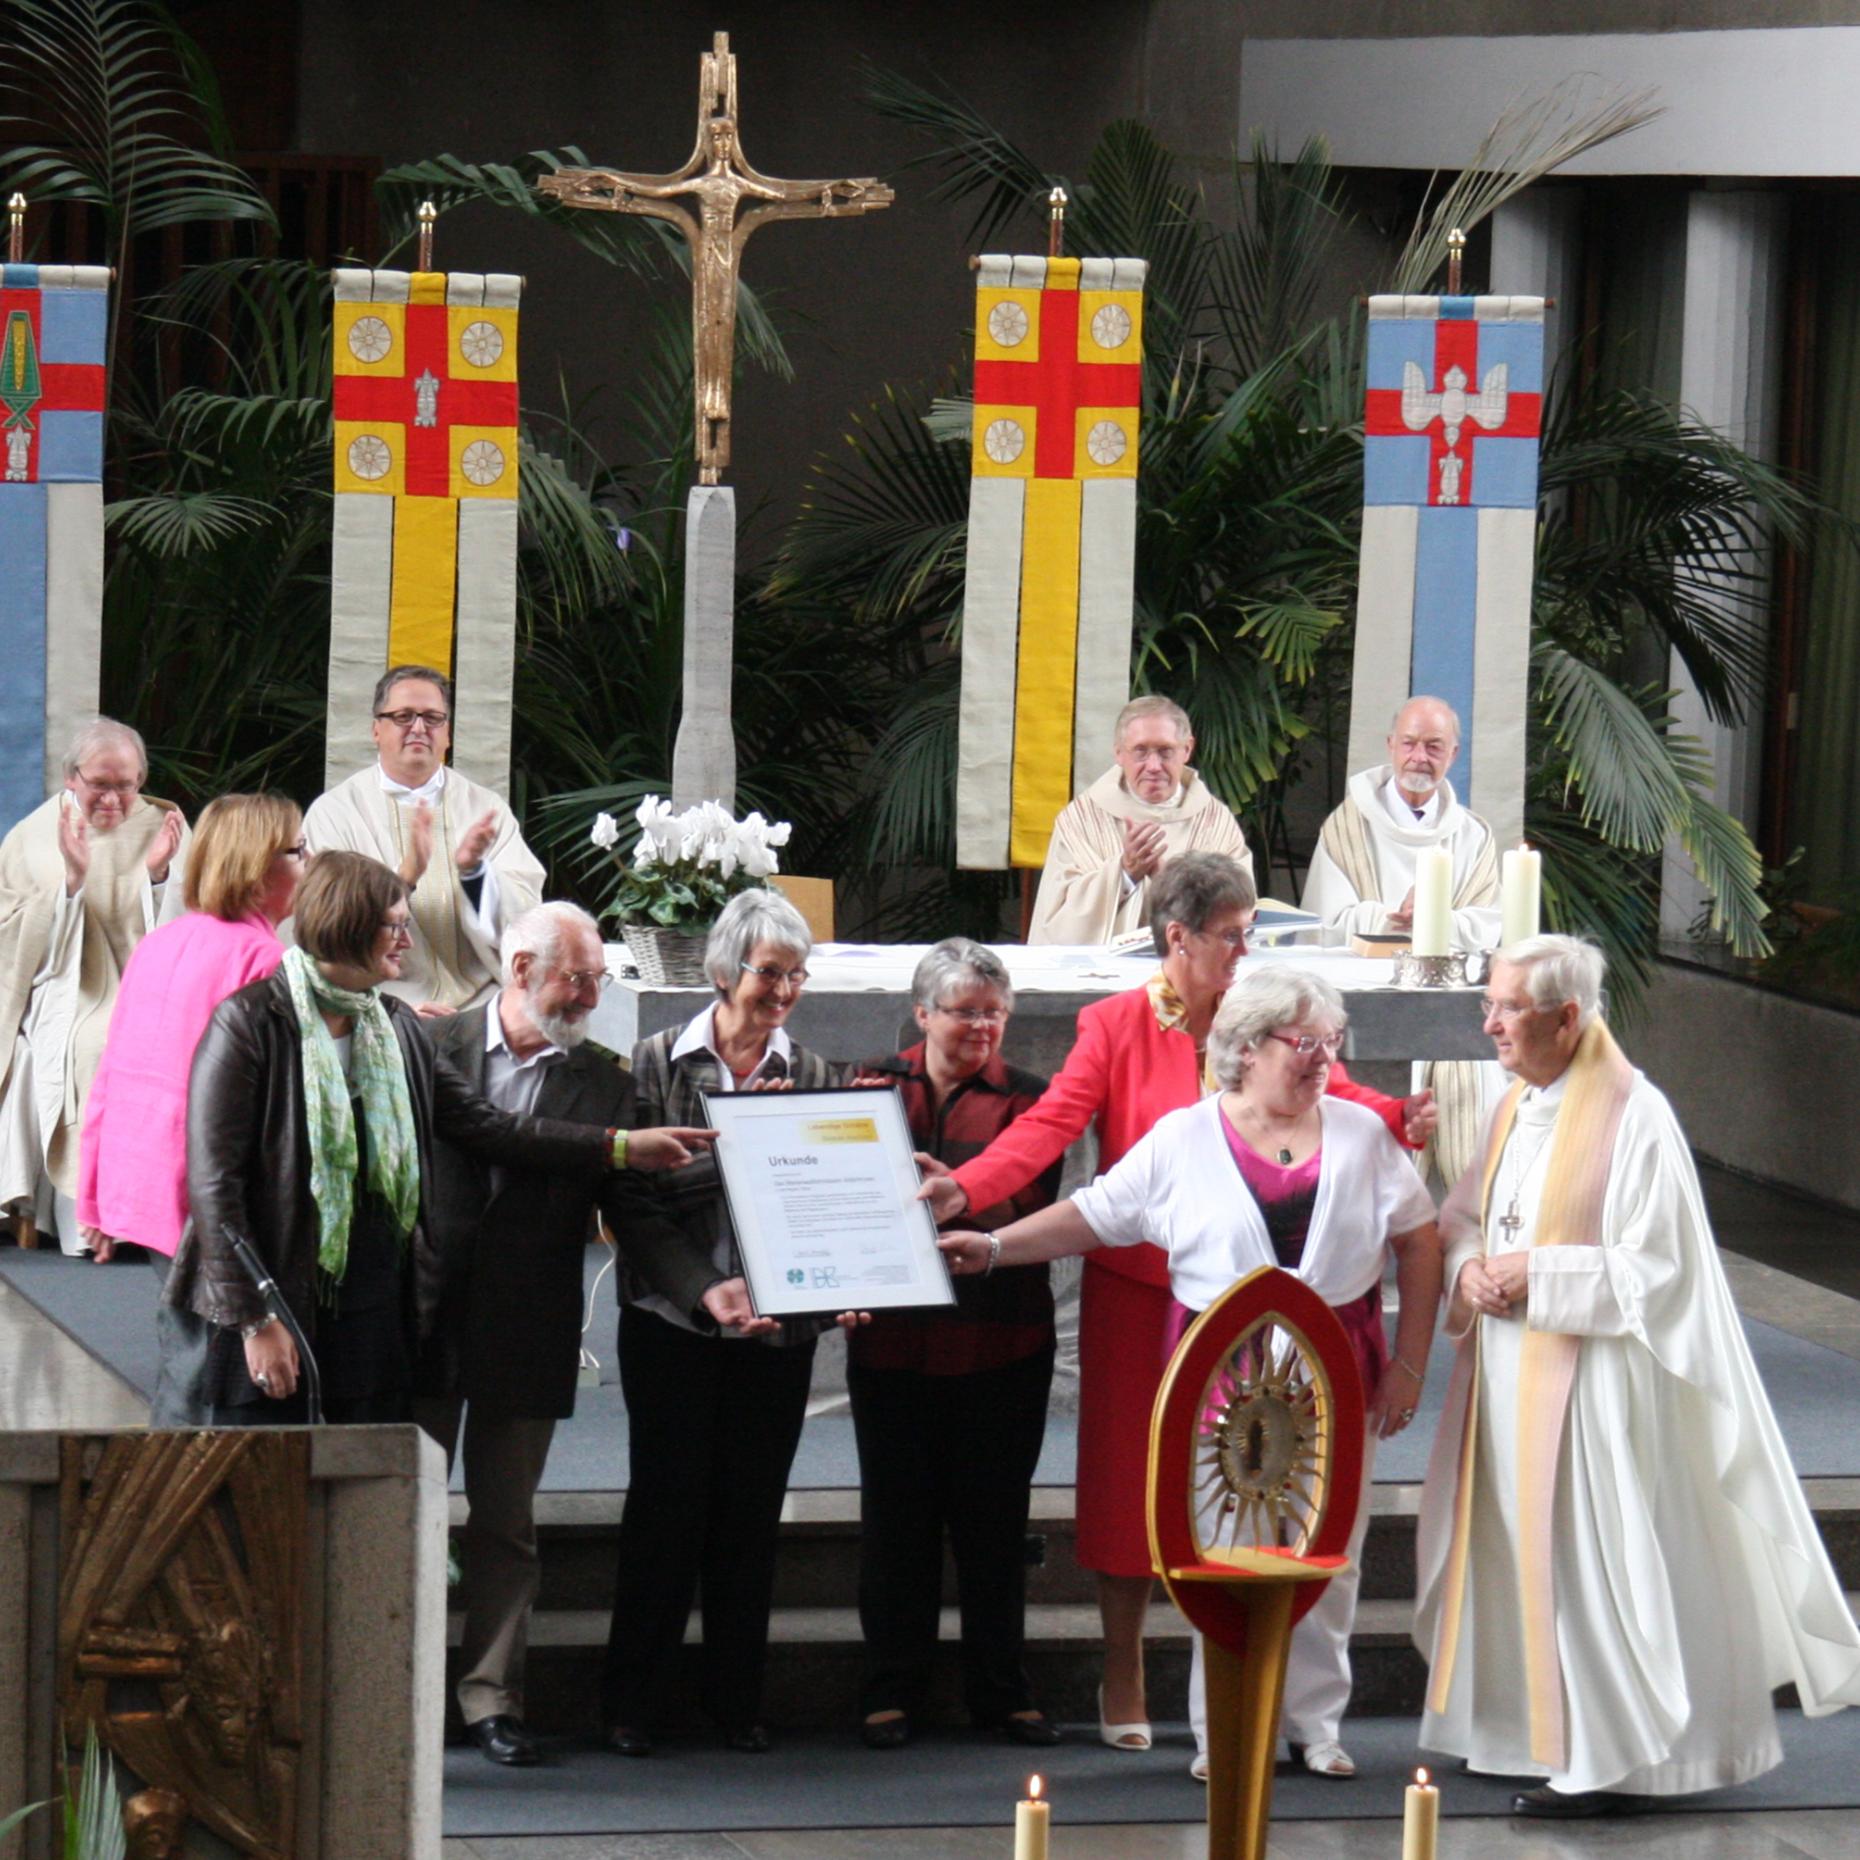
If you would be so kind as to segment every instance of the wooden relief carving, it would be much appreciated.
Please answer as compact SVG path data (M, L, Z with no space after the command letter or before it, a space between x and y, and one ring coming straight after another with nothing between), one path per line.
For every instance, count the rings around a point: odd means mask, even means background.
M174 1791L196 1821L257 1860L285 1860L294 1853L299 1757L303 1736L302 1619L310 1441L303 1432L256 1429L194 1434L158 1433L65 1440L62 1451L58 1697L66 1743L82 1745L87 1724L152 1791Z

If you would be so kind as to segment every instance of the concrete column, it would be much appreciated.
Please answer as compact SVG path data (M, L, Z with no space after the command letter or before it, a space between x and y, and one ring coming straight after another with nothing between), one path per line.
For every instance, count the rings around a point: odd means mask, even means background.
M1776 458L1780 422L1782 338L1784 333L1786 200L1778 193L1707 190L1691 194L1687 213L1683 328L1679 399L1683 409L1753 456L1768 463ZM1676 655L1671 666L1676 725L1701 741L1714 768L1714 800L1749 827L1756 825L1764 717L1755 709L1736 726L1712 722ZM1681 850L1669 842L1663 864L1661 927L1666 935L1684 935L1697 916L1705 895Z
M726 486L692 486L688 493L685 561L683 706L674 749L672 801L680 810L714 799L733 810L735 803L736 759L732 719L733 621L736 526L733 488Z
M1560 359L1563 331L1573 313L1581 197L1577 189L1538 184L1501 205L1492 215L1490 276L1484 288L1497 295L1538 295L1557 301L1545 313L1545 366L1548 371Z

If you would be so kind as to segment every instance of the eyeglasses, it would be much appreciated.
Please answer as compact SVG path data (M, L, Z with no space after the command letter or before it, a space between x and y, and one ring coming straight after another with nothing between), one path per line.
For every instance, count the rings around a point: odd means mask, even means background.
M1526 1014L1536 1011L1536 1003L1515 1004L1499 1001L1483 996L1480 1003L1482 1019L1496 1018L1507 1022L1516 1020Z
M797 989L801 988L809 979L809 971L804 967L785 969L771 965L754 965L745 961L738 964L742 972L773 984L784 982Z
M991 1008L953 1007L940 1005L934 1010L969 1026L1006 1024L1011 1011L1002 1007Z
M130 798L138 794L141 786L141 777L125 782L110 782L94 780L80 770L75 772L79 781L88 789L99 796L114 795L120 798Z
M278 856L293 858L301 861L308 858L309 854L306 842L301 840L294 844L280 849Z
M1338 1033L1320 1038L1309 1036L1292 1036L1274 1031L1267 1036L1292 1048L1299 1058L1309 1058L1321 1051L1334 1060L1340 1053L1345 1043L1345 1034Z
M435 732L449 725L448 713L403 709L394 711L383 711L375 713L376 719L389 722L404 733L412 729L416 723L424 724L430 732Z
M1158 747L1141 747L1126 744L1123 753L1139 765L1151 762L1161 763L1166 765L1183 759L1185 752L1181 746Z
M1198 930L1192 933L1225 943L1227 949L1244 953L1247 946L1247 927L1217 932Z
M396 946L410 946L414 939L412 922L388 920L380 926L380 933Z
M568 984L577 994L591 985L598 993L606 992L614 977L605 969L597 971L552 971L554 978Z

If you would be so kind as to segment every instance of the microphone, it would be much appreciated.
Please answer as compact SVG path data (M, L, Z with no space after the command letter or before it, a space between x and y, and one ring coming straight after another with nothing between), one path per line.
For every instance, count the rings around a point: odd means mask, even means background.
M227 1222L222 1224L222 1235L253 1282L270 1316L283 1324L290 1333L297 1348L306 1398L308 1422L313 1425L323 1424L320 1373L307 1339L287 1301L249 1239Z

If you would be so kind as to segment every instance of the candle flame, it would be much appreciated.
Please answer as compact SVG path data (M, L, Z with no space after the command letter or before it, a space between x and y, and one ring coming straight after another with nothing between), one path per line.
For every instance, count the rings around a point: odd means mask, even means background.
M1042 1794L1043 1782L1041 1777L1036 1774L1029 1779L1028 1791L1030 1800L1038 1800Z
M1429 1785L1429 1774L1426 1768L1418 1768L1415 1773L1416 1786L1425 1787Z

